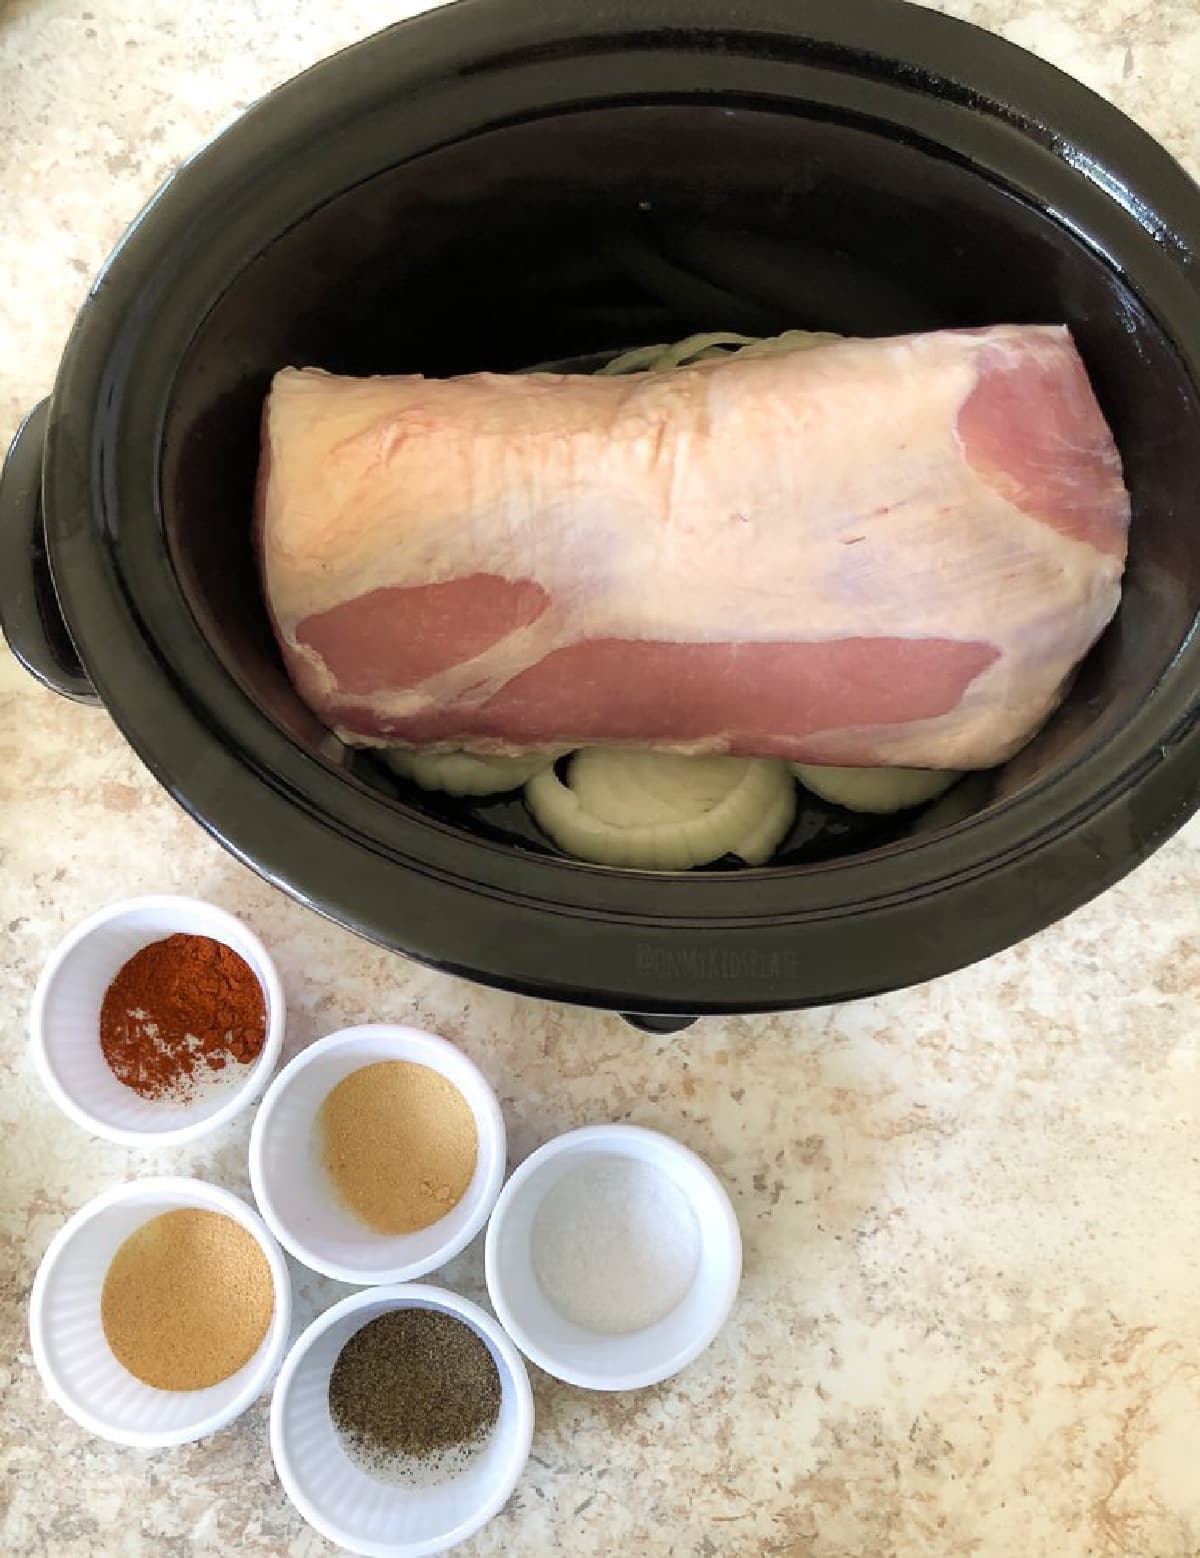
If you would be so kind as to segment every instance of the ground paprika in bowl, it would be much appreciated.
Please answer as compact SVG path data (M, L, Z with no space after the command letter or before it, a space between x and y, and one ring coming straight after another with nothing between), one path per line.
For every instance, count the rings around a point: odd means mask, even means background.
M106 991L101 1009L100 1036L101 1050L116 1078L145 1097L191 1096L205 1081L233 1066L250 1064L261 1054L266 1031L266 1002L261 985L245 959L229 946L208 936L175 933L142 948L122 966Z
M280 1058L285 1025L285 1003L278 974L263 944L243 923L220 908L192 898L157 895L128 900L101 911L72 931L50 957L37 984L31 1012L31 1053L44 1087L63 1112L90 1132L127 1145L151 1148L192 1140L223 1125L262 1093Z

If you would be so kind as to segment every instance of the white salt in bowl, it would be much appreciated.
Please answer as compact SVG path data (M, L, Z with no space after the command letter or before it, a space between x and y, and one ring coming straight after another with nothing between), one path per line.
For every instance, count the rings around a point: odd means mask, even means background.
M284 1357L291 1323L291 1286L284 1256L259 1216L240 1199L222 1188L191 1178L159 1177L136 1180L105 1191L76 1212L53 1238L37 1270L30 1301L30 1330L33 1358L47 1392L68 1415L93 1434L116 1443L143 1448L165 1447L193 1441L221 1429L240 1416L269 1384ZM212 1211L231 1217L252 1235L269 1265L274 1291L274 1308L267 1332L256 1353L234 1375L214 1386L192 1391L159 1390L141 1382L117 1360L106 1341L101 1320L101 1293L109 1266L124 1240L153 1217L186 1207Z
M512 1175L499 1197L488 1228L485 1249L486 1281L496 1315L526 1357L559 1380L585 1388L614 1391L646 1387L676 1374L711 1344L729 1315L741 1276L741 1242L737 1220L728 1196L710 1168L690 1149L662 1134L631 1124L592 1125L554 1138L533 1153ZM535 1236L540 1213L563 1198L569 1174L586 1188L640 1174L643 1167L658 1172L650 1178L657 1192L650 1206L665 1216L661 1242L665 1258L684 1247L695 1249L695 1266L678 1271L679 1291L663 1290L673 1301L664 1314L647 1303L654 1296L640 1290L621 1261L621 1219L596 1205L590 1215L585 1193L577 1205L576 1234L569 1236L558 1263L563 1284L573 1280L571 1251L574 1246L581 1275L597 1263L595 1238L604 1219L612 1245L595 1273L591 1291L577 1291L570 1315L551 1298L539 1277ZM624 1305L636 1328L615 1332L608 1328ZM561 1228L565 1220L560 1207L555 1219Z
M329 1277L360 1285L403 1282L432 1272L458 1254L483 1227L498 1195L505 1171L506 1133L499 1103L489 1083L465 1054L444 1038L405 1026L378 1024L344 1029L314 1043L287 1064L269 1088L253 1124L250 1143L250 1177L256 1203L276 1237L300 1262ZM478 1138L475 1171L462 1198L447 1214L423 1230L408 1234L380 1234L357 1219L340 1201L321 1162L317 1114L330 1091L358 1068L382 1061L404 1061L426 1066L444 1076L461 1094L473 1114Z
M317 1318L299 1338L284 1362L273 1395L270 1426L271 1450L283 1489L304 1518L329 1541L368 1558L430 1558L464 1541L500 1511L509 1498L528 1460L534 1421L532 1392L521 1355L493 1318L471 1301L432 1285L410 1284L371 1289L349 1296ZM343 1346L361 1327L385 1312L404 1307L433 1308L454 1316L473 1328L488 1346L501 1378L500 1415L485 1448L458 1474L427 1487L385 1482L366 1473L346 1454L332 1421L328 1405L329 1377Z
M30 1020L32 1058L44 1088L63 1113L90 1133L129 1147L153 1150L194 1140L227 1124L261 1094L278 1062L285 1032L285 1001L277 971L262 942L234 916L204 901L174 895L150 895L120 902L103 909L70 932L47 961L36 986ZM231 947L252 969L264 994L267 1030L262 1050L255 1063L214 1074L188 1102L145 1098L116 1079L100 1049L99 1018L105 991L123 964L147 944L177 933L207 936Z

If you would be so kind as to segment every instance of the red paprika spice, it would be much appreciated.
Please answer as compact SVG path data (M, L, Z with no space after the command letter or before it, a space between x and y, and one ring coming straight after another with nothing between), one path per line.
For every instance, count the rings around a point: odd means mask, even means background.
M266 1003L259 981L245 960L231 948L209 937L176 933L144 947L122 966L105 993L100 1016L100 1041L103 1054L117 1079L145 1097L154 1098L173 1093L189 1094L204 1075L223 1070L230 1061L248 1065L258 1057L265 1041Z

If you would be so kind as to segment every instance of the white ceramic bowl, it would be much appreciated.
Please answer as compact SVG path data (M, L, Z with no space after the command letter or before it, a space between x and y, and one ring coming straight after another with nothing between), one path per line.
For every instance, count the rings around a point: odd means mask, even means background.
M229 1424L244 1412L273 1379L286 1349L291 1319L291 1286L283 1254L258 1215L230 1191L191 1178L158 1177L133 1181L105 1191L75 1213L53 1238L39 1266L29 1303L33 1359L48 1393L68 1415L92 1433L117 1443L146 1449L194 1441ZM198 1208L228 1215L252 1234L269 1264L274 1286L274 1312L259 1350L240 1370L219 1384L197 1391L164 1391L142 1384L117 1361L105 1339L101 1319L101 1291L108 1268L122 1242L151 1218L180 1208Z
M512 1175L499 1197L488 1228L485 1250L487 1287L498 1318L525 1355L542 1369L567 1383L598 1390L628 1390L660 1382L681 1370L712 1342L728 1316L737 1292L741 1269L741 1239L735 1214L726 1192L709 1167L690 1149L662 1134L629 1124L588 1126L554 1138L535 1151ZM698 1263L690 1286L676 1306L655 1323L627 1333L614 1334L587 1329L566 1319L546 1296L535 1272L532 1235L538 1212L547 1194L566 1174L588 1162L603 1158L632 1159L646 1163L666 1174L692 1207L699 1236Z
M285 999L275 967L260 940L234 916L203 901L168 895L150 895L113 904L79 925L61 942L44 967L36 987L31 1013L31 1046L34 1063L46 1091L67 1117L94 1134L127 1146L150 1150L194 1140L228 1123L262 1092L278 1061L285 1031ZM267 1015L265 1043L257 1060L236 1080L204 1089L189 1103L144 1098L117 1080L105 1060L99 1041L99 1017L105 991L123 964L146 944L176 933L205 935L231 946L251 967L263 990Z
M272 1453L284 1490L306 1520L330 1541L367 1558L424 1558L450 1549L477 1531L505 1505L528 1459L534 1420L532 1393L522 1358L496 1321L477 1305L445 1289L424 1283L370 1289L350 1296L319 1316L299 1338L284 1362L272 1399L270 1433ZM502 1396L499 1418L486 1450L459 1475L431 1486L416 1487L388 1483L369 1476L345 1454L331 1420L328 1404L329 1375L343 1346L358 1329L383 1313L402 1307L434 1308L454 1315L471 1326L489 1346L501 1378Z
M250 1174L253 1193L264 1218L283 1245L300 1261L326 1276L360 1285L404 1282L435 1270L461 1251L485 1224L504 1178L506 1146L505 1127L497 1098L481 1072L462 1052L445 1039L405 1026L378 1024L342 1030L314 1043L292 1060L272 1083L254 1120L250 1143ZM473 1112L477 1131L477 1160L474 1174L461 1200L442 1219L413 1234L382 1235L360 1222L339 1202L319 1159L316 1117L325 1098L344 1078L364 1065L391 1060L417 1063L436 1070L458 1089Z

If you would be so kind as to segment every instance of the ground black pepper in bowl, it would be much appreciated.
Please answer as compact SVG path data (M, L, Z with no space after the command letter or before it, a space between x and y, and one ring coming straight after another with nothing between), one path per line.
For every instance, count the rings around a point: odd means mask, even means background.
M342 1348L329 1377L329 1405L332 1421L349 1455L367 1472L390 1481L428 1481L457 1474L486 1442L499 1416L502 1388L499 1372L487 1343L468 1324L441 1310L415 1307L386 1311L359 1329Z

